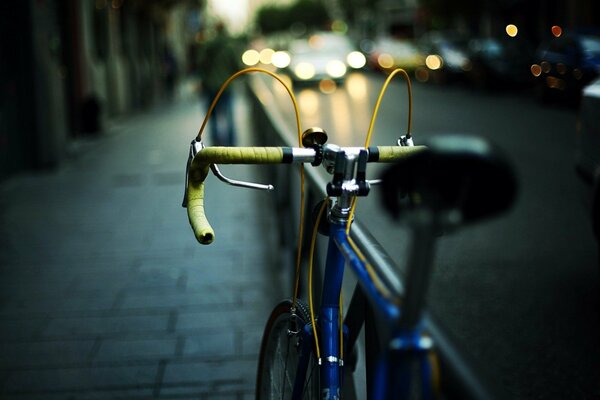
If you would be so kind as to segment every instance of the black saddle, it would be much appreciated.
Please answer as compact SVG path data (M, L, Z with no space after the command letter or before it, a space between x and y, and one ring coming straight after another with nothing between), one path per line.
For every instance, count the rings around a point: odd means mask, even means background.
M462 222L471 222L495 215L510 208L516 196L517 182L514 171L504 154L497 148L482 138L460 135L446 135L435 137L428 141L426 150L396 162L384 172L382 179L384 207L396 218L403 212L418 207L428 209L435 213L454 211L460 211ZM402 200L408 193L408 205Z

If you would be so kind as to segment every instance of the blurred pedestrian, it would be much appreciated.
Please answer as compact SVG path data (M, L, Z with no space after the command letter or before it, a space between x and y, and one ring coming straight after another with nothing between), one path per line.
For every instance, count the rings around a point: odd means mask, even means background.
M207 110L211 105L223 83L233 74L238 71L240 67L237 54L232 40L227 33L223 22L218 22L215 27L215 36L205 42L200 50L200 58L198 64L202 87L207 103ZM214 110L209 123L210 134L216 145L235 146L235 138L231 88L227 88L221 96Z
M162 70L166 92L167 97L170 99L174 98L177 77L178 69L177 62L173 53L168 47L165 47L163 54Z

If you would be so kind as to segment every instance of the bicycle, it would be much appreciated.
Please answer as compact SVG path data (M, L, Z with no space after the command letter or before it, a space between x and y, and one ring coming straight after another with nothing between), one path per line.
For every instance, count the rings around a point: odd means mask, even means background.
M389 76L379 97L364 147L342 147L327 143L327 134L316 127L301 133L297 108L296 115L300 147L203 147L201 135L212 108L208 113L197 137L191 143L188 161L184 202L194 234L200 243L209 245L214 239L214 232L206 218L204 210L204 181L210 170L220 179L235 186L271 190L272 186L232 180L223 176L216 164L260 164L299 163L303 181L303 164L322 165L331 176L326 188L327 196L316 208L310 247L308 279L308 305L297 298L301 263L303 228L300 224L295 290L291 299L279 303L272 312L266 324L259 357L256 388L256 399L340 399L344 376L356 361L352 351L365 321L365 297L375 312L377 323L377 356L370 355L368 386L369 399L437 398L442 392L439 363L433 336L423 331L424 298L432 265L435 240L438 231L455 229L461 225L500 213L510 207L515 195L516 183L512 170L503 156L487 142L473 137L442 136L431 141L427 147L414 145L410 132L411 98L409 75L397 69ZM381 184L387 210L407 223L414 236L406 276L406 293L400 293L367 258L350 234L357 198L368 195L373 184ZM409 83L409 124L407 133L393 146L368 146L374 119L387 84L397 74L403 74ZM317 310L312 297L312 263L317 232L329 236L320 305ZM359 281L344 318L341 295L342 280L346 264L350 266ZM367 180L367 165L373 162L392 163L380 180ZM222 92L235 77L250 72L267 73L282 83L295 104L293 93L274 73L251 67L232 76L223 86ZM473 397L488 397L488 391L475 390ZM301 189L301 222L304 218L304 195Z

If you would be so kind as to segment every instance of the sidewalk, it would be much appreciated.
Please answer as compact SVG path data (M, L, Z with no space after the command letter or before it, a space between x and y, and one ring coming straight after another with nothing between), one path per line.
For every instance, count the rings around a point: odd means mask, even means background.
M207 212L216 231L216 242L208 247L197 244L188 225L186 211L181 207L185 166L189 144L202 123L201 106L191 100L123 120L55 172L20 175L0 184L0 399L8 399L230 399L252 399L257 356L264 323L273 304L287 295L273 279L264 252L277 246L265 212L270 193L228 187L210 176L207 185ZM236 115L243 145L248 125L244 101L236 100ZM234 178L256 180L254 167L225 168Z

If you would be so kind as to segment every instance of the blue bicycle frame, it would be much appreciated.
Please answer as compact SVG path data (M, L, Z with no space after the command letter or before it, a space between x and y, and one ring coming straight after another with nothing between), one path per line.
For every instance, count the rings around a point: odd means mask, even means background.
M322 399L339 399L343 380L343 361L340 357L339 323L340 319L339 297L346 263L352 268L357 278L360 288L375 310L378 317L382 319L382 325L392 327L385 334L385 345L388 351L382 351L375 365L369 397L376 400L392 398L397 399L410 398L414 373L414 365L417 365L420 379L420 398L429 399L434 397L432 386L432 370L429 358L432 342L429 338L422 336L420 325L408 326L401 324L401 309L398 304L384 295L376 286L368 271L365 263L353 249L348 238L345 221L330 221L328 248L324 275L322 299L318 317L319 338L322 357L319 361L321 394ZM305 380L309 357L305 352L313 351L312 330L308 324L302 333L310 340L303 340L304 346L298 370L304 372L297 374L293 399L300 399L302 392L302 386ZM348 313L354 313L351 308Z

